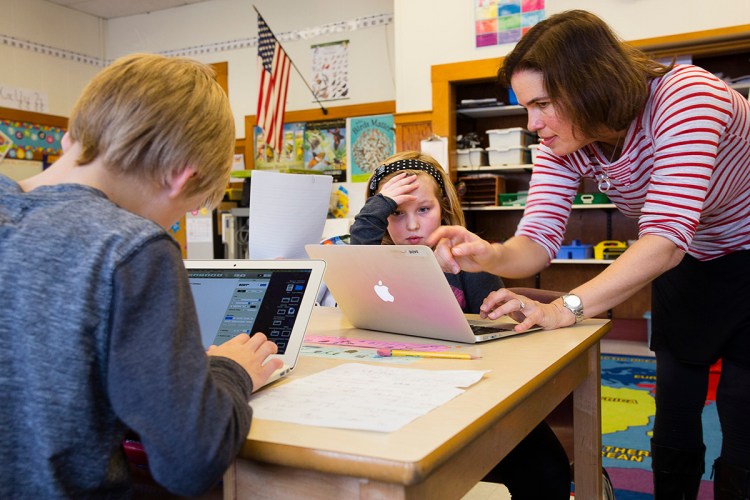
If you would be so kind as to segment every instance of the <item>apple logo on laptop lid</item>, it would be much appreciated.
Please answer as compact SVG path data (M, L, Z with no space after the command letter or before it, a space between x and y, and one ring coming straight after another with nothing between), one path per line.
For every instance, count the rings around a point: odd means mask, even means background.
M379 280L377 285L374 285L374 290L378 297L385 302L394 302L394 296L389 292L389 288L385 285Z

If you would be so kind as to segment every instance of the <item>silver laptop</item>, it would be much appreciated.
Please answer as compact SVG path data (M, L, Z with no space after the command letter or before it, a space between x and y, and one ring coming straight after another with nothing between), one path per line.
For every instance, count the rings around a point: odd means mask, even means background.
M241 333L253 334L260 331L277 344L278 352L274 356L283 360L284 366L272 374L266 385L288 374L295 368L326 264L319 260L184 260L199 320L202 339L205 349L213 344L219 345Z
M324 281L345 316L355 327L465 343L473 343L496 339L519 334L512 329L517 324L511 320L503 321L482 320L477 317L469 319L463 312L431 248L419 245L306 245L306 251L311 258L325 260L326 266Z

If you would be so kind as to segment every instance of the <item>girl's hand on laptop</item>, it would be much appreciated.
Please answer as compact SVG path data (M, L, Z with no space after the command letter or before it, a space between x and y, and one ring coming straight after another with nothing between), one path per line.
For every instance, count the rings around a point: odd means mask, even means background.
M282 368L283 362L276 358L268 359L269 356L277 352L277 347L275 343L268 341L266 336L261 333L256 333L251 337L246 334L241 334L218 346L213 345L208 348L207 354L213 356L222 356L231 359L239 364L247 371L253 382L253 390L261 387L276 370Z
M398 207L404 203L416 200L414 195L409 194L419 187L419 184L415 182L418 176L404 172L394 176L385 183L378 193L395 201Z

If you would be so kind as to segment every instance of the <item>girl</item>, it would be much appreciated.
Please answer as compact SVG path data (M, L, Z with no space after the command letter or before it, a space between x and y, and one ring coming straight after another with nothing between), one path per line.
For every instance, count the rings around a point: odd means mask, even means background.
M427 237L442 225L464 225L464 218L456 190L441 166L432 157L416 152L403 152L392 156L374 171L368 185L366 202L351 226L350 244L370 244L425 245ZM504 484L509 490L514 500L535 499L570 499L570 474L569 461L565 451L550 427L543 421L483 479ZM482 272L475 273L461 272L457 274L445 273L463 312L477 314L486 296L504 285L498 276Z

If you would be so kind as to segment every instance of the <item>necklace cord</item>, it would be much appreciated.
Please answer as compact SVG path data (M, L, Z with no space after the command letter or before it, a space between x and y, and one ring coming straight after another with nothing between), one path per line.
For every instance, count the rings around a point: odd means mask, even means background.
M622 137L618 136L617 140L610 156L607 166L601 165L602 169L602 174L597 175L597 187L601 193L606 193L611 187L611 182L608 176L608 168L612 163L617 152L620 141Z

